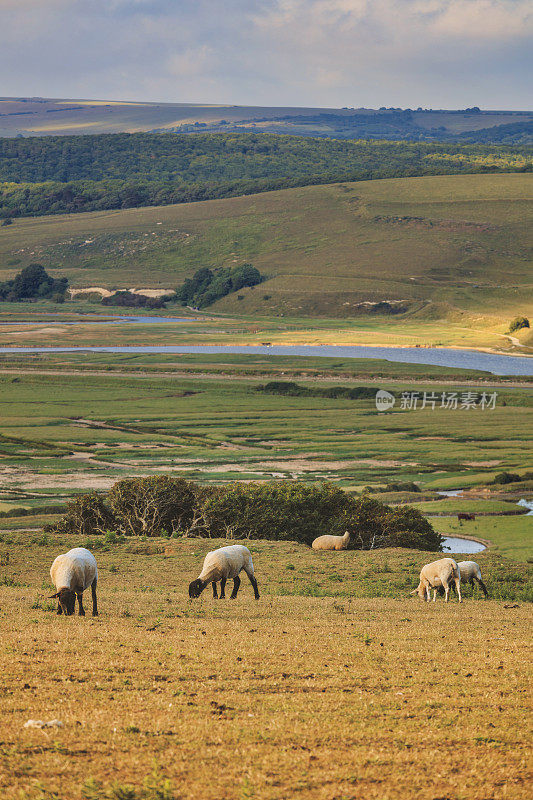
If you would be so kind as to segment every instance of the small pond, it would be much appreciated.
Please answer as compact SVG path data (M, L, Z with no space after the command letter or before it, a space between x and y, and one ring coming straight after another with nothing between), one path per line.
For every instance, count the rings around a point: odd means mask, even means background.
M479 542L458 537L444 537L443 552L450 554L470 554L480 552L486 549L486 546Z

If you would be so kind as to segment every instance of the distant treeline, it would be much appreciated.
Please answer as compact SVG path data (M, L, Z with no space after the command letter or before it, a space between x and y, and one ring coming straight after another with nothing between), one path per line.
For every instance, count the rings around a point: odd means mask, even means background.
M220 198L305 185L369 179L481 172L531 171L533 162L533 148L475 144L375 141L344 141L269 134L157 134L141 133L80 136L37 137L0 140L0 218L161 205Z
M272 381L268 383L257 387L256 391L265 393L285 396L306 397L323 397L333 399L345 398L346 399L374 399L376 395L376 391L375 387L366 387L362 386L358 387L332 386L333 387L301 386L295 382L285 381Z

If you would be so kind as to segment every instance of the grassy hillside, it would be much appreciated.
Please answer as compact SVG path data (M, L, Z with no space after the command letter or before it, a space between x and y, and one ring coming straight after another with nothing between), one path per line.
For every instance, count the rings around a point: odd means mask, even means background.
M213 309L234 314L351 317L369 312L361 303L386 300L403 301L410 309L409 323L416 328L418 318L453 318L457 324L484 326L483 315L494 315L504 333L510 316L530 313L533 296L530 258L533 176L529 174L503 174L407 178L298 188L245 197L172 206L23 219L3 229L0 244L0 277L5 280L31 261L39 261L59 275L67 275L73 286L129 287L133 286L174 287L201 266L216 267L252 262L267 278L267 282L220 300Z

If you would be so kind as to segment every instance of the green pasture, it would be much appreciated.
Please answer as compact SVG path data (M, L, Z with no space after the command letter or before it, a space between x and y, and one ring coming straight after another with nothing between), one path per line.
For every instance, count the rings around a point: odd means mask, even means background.
M436 530L446 536L471 536L488 540L492 543L489 552L498 553L518 561L526 561L531 562L533 558L533 517L522 515L518 516L499 516L483 517L474 521L459 523L455 518L434 518L430 519ZM475 554L474 558L477 562L483 554Z
M73 286L121 288L140 287L173 288L201 266L218 267L251 262L268 278L263 284L226 297L213 307L219 312L257 317L272 316L350 318L360 316L363 301L395 300L408 302L410 312L405 319L416 328L418 317L430 323L450 315L454 324L484 333L504 332L509 317L531 309L532 291L529 257L533 177L529 174L435 176L313 186L235 198L169 206L20 219L3 231L0 246L0 278L8 278L31 261L40 261L55 274L68 276ZM442 324L430 332L435 344L447 334ZM392 316L387 323L399 327ZM453 320L454 309L462 312Z
M424 502L411 502L409 503L427 515L454 515L460 513L473 513L481 515L491 515L520 514L524 513L527 509L518 507L515 503L498 500L471 499L455 498L443 499Z

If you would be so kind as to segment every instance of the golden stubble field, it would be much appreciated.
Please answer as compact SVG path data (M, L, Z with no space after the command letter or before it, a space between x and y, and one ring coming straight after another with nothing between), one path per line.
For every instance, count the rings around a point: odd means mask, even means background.
M212 542L188 540L170 544L165 554L149 544L96 553L100 569L98 619L91 618L88 592L85 618L56 616L48 599L47 572L53 556L78 542L2 546L4 585L0 586L1 754L0 797L12 800L179 798L285 800L298 797L315 800L443 800L492 800L532 797L528 779L528 731L531 610L528 605L468 599L462 604L426 604L402 594L395 598L335 598L283 595L288 548L276 563L274 548L264 548L253 555L262 599L256 602L245 577L237 600L214 601L207 590L199 601L188 600L187 587ZM29 719L61 719L63 728L24 729ZM331 569L334 557L355 555L330 553L317 560L317 569ZM359 580L354 557L353 586Z

